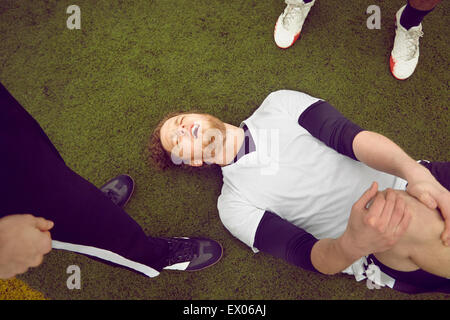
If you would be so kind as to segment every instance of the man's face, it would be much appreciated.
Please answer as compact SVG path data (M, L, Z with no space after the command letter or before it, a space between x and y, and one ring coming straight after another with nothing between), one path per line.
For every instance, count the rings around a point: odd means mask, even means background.
M171 158L173 162L179 164L182 162L192 166L200 166L205 162L210 162L215 155L223 148L225 137L225 124L218 119L208 114L199 114L194 113L190 114L180 114L169 119L162 125L160 133L161 139L161 143L164 149L171 154Z

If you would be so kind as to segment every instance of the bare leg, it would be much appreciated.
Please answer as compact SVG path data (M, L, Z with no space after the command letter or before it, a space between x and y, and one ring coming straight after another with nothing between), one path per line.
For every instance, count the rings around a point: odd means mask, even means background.
M420 202L403 191L396 190L398 195L404 197L406 204L412 215L411 221L407 231L394 248L385 252L375 254L375 256L380 262L393 269L400 271L413 271L419 269L423 270L441 277L450 278L450 247L445 247L440 240L440 236L444 229L444 222L439 212L428 208Z

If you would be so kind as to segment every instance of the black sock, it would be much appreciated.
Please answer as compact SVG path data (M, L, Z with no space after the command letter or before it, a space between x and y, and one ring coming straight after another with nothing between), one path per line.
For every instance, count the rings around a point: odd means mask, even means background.
M408 2L401 16L400 20L400 24L408 31L411 27L418 26L426 15L432 11L433 9L426 11L419 10L414 8L410 5L408 0Z

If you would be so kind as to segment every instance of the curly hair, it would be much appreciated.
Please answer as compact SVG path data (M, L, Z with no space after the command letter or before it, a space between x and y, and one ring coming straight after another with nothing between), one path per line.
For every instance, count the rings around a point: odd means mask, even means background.
M184 163L177 165L172 161L170 153L163 148L161 141L161 129L165 122L171 118L183 114L202 114L202 112L195 110L190 112L182 111L178 111L172 112L168 114L158 123L156 127L152 133L149 141L148 148L150 155L150 161L157 169L162 170L177 166L177 167L190 168L192 167Z

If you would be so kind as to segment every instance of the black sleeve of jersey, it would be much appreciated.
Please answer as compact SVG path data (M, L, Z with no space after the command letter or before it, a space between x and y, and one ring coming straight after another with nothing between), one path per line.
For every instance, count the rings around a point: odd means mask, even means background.
M262 251L270 254L276 257L281 258L292 264L311 271L318 272L311 262L311 251L314 244L318 241L315 237L298 227L283 219L272 212L266 211L258 226L255 237L254 243L254 247Z
M364 130L346 118L337 110L335 108L325 101L318 101L307 108L300 116L298 120L299 125L305 128L310 134L338 152L355 160L358 160L354 154L352 145L355 137L359 132Z

